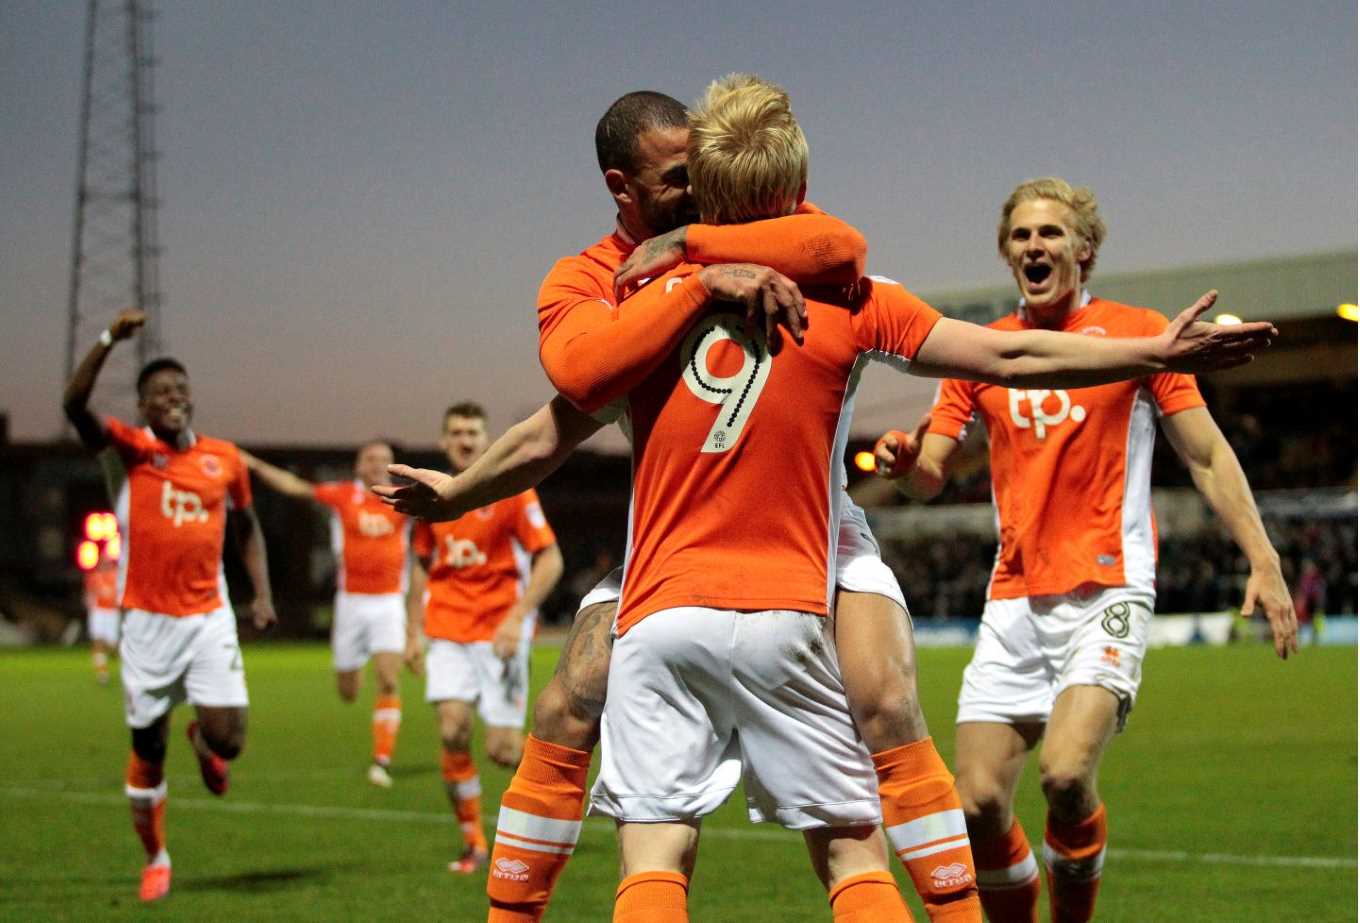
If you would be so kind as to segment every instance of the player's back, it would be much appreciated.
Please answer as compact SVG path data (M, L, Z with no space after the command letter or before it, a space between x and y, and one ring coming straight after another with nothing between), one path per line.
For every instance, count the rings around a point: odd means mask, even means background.
M630 520L630 543L619 620L620 634L651 612L682 605L753 611L783 609L826 614L828 607L845 444L861 355L876 350L909 359L940 315L899 287L864 281L861 301L853 306L843 293L819 292L807 299L809 331L802 347L785 338L773 356L739 314L716 309L693 326L675 355L629 395L634 434L634 490ZM652 284L668 284L694 267L684 267Z

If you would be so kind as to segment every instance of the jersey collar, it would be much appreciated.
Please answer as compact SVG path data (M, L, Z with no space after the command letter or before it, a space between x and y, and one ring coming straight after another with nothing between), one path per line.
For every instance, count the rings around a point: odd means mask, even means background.
M1027 325L1032 324L1026 309L1026 300L1022 297L1018 300L1017 313L1020 319ZM1089 290L1083 289L1077 311L1087 307L1092 300Z

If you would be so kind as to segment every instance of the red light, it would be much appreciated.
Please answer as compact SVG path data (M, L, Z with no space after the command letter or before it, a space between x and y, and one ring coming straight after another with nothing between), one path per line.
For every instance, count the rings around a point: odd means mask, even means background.
M99 563L100 550L98 544L89 540L84 540L78 546L76 552L76 563L83 572L93 570Z

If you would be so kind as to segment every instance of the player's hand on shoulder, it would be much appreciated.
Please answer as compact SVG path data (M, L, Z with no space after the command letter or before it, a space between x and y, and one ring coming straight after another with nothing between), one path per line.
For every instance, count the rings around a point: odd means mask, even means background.
M111 336L115 341L130 339L146 322L147 318L146 312L133 308L129 308L122 311L108 328Z
M1270 322L1226 324L1210 323L1199 320L1200 316L1216 303L1218 292L1210 290L1176 317L1161 335L1160 353L1169 370L1184 373L1199 373L1234 367L1250 362L1255 354L1268 347L1278 332Z
M802 344L807 315L804 297L795 282L770 268L756 264L738 263L706 266L698 274L712 299L746 305L746 322L763 330L768 344L773 345L777 339L777 327L787 328L797 343Z
M682 226L671 231L640 243L614 273L614 291L616 303L624 299L631 288L645 279L655 278L683 262L686 256L686 238L687 226Z

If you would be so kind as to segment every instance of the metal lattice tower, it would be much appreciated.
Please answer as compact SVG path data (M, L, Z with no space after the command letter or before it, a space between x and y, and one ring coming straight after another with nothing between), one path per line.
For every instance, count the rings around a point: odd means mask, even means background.
M142 363L159 354L162 299L159 283L158 204L155 167L153 71L156 63L152 50L153 11L145 0L89 0L86 26L78 168L68 310L66 373L69 379L79 359L123 308L139 307L149 315L141 336L111 356L102 379L131 386Z

